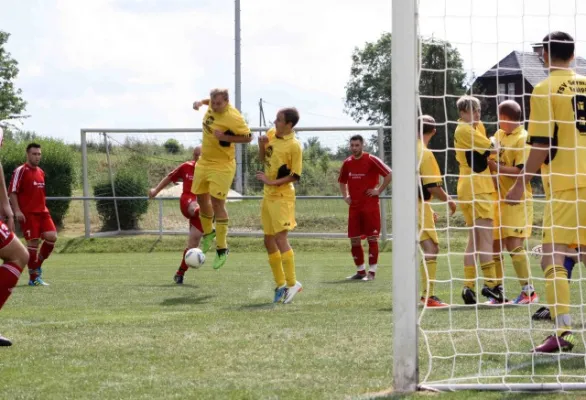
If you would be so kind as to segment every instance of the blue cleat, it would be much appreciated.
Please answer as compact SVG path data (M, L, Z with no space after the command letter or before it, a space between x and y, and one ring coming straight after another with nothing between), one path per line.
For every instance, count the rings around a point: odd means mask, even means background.
M285 296L287 292L287 288L286 284L282 286L275 288L275 293L273 302L276 303L281 302Z
M43 281L43 279L39 276L33 280L29 280L28 286L49 286L49 284Z

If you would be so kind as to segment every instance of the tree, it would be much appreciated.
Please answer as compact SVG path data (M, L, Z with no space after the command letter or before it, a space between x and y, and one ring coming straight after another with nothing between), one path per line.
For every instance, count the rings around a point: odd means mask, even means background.
M22 90L14 88L14 83L19 71L17 61L12 58L10 53L6 51L5 46L10 35L6 32L0 30L0 120L13 119L21 117L26 107L26 102L21 98Z
M452 122L459 119L455 104L457 97L466 92L466 74L463 70L463 61L458 50L448 42L435 39L422 39L421 63L422 70L420 76L420 89L422 113L432 115L438 124L437 134L430 143L431 149L445 150L453 145L452 133L455 128ZM346 87L345 111L357 122L365 120L372 125L392 125L391 104L391 74L392 56L391 52L392 38L390 33L384 33L375 43L367 42L363 48L355 48L352 57L351 75ZM457 174L457 165L453 154L449 151L435 153L442 172L449 174ZM388 155L386 161L391 164L391 131L385 131L385 151ZM450 179L449 184L450 189L456 188Z

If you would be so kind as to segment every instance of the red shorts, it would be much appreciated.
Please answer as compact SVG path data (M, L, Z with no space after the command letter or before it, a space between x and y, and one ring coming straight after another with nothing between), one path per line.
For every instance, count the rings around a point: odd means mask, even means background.
M10 244L15 237L14 233L9 229L7 225L0 221L0 250L9 244Z
M379 236L381 224L380 211L378 207L367 208L350 208L348 222L348 237L350 238L375 236Z
M191 226L195 227L197 229L201 232L204 232L202 227L201 222L199 215L199 206L196 207L194 215L192 217L189 213L189 207L192 202L196 201L196 195L191 193L183 193L180 198L180 208L182 213L185 218L189 220Z
M30 241L30 240L41 239L42 233L49 232L53 232L57 230L52 219L49 212L45 212L43 213L35 213L25 214L25 222L20 222L21 231L23 232L25 240Z

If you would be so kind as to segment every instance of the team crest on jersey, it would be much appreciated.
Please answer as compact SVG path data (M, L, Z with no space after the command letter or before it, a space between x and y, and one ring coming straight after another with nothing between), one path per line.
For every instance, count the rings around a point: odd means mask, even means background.
M212 125L215 120L215 119L212 115L208 116L205 122L205 124L209 126Z
M273 148L272 146L268 146L265 151L266 157L270 158L272 156L273 152Z

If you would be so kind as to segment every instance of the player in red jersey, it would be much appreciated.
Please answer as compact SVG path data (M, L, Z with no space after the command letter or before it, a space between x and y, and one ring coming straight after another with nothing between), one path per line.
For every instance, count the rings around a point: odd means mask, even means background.
M338 179L342 196L349 206L348 235L351 241L351 251L357 270L356 274L347 278L354 280L374 280L377 268L378 256L378 240L381 224L380 219L379 196L390 183L392 176L392 170L377 157L363 151L364 138L360 135L355 135L350 138L350 149L353 154L344 161ZM364 254L361 242L362 238L367 238L369 249L369 269L367 275L364 263ZM383 176L383 181L379 184L379 176Z
M28 267L30 276L29 286L44 286L49 285L42 280L42 263L52 254L57 237L56 228L46 206L45 173L39 166L41 159L41 144L31 143L26 148L27 161L13 172L9 190L10 201L16 218L19 222L26 241L29 255ZM41 240L43 241L39 251L39 245Z
M157 196L160 191L172 182L175 183L179 181L183 181L183 190L180 199L180 208L184 217L189 220L189 237L187 242L187 246L183 253L181 264L174 277L174 281L178 284L183 284L184 275L188 268L184 260L185 253L192 248L198 247L203 233L199 214L200 210L196 195L191 192L195 166L201 154L201 146L196 146L193 152L193 160L185 162L171 172L154 188L150 189L148 194L151 199Z
M0 266L0 310L11 294L13 289L17 283L24 266L27 264L29 256L24 246L19 240L15 240L14 229L14 216L10 205L5 183L4 175L2 166L0 163L0 215L2 219L0 222L0 257L3 262ZM10 340L0 335L0 346L12 346ZM2 144L3 134L2 127L0 130L0 148Z

